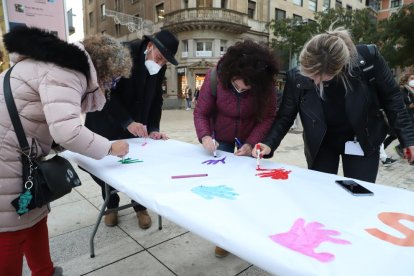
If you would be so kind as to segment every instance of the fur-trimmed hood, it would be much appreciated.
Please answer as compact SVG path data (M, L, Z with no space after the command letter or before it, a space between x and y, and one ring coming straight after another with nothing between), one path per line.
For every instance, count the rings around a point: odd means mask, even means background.
M3 36L3 40L6 48L10 54L16 53L24 57L40 61L53 63L62 67L78 71L85 75L88 80L90 76L90 67L88 62L88 58L84 51L72 44L70 44L60 39L48 31L39 29L35 27L17 26Z

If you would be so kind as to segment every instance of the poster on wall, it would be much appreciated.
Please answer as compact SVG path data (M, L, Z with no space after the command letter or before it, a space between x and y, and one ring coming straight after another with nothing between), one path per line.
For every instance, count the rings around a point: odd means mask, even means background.
M3 5L7 31L18 25L22 25L33 26L48 30L57 35L61 39L67 41L66 15L64 3L64 0L3 0Z

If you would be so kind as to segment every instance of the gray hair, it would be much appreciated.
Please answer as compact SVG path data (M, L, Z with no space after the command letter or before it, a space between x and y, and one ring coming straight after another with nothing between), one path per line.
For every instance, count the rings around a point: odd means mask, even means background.
M107 82L111 82L114 77L129 77L132 64L130 53L123 45L114 38L107 35L97 34L86 37L83 41L83 45L90 56L97 73L99 86L103 87L103 83Z
M350 33L343 27L339 27L333 30L331 28L326 32L312 37L304 46L299 56L300 66L300 72L305 76L313 76L318 75L322 78L323 75L331 76L340 78L345 87L345 91L348 92L350 85L347 75L352 76L352 71L357 65L358 52L352 40ZM319 92L322 99L324 98L323 91L323 84L321 80L318 87Z

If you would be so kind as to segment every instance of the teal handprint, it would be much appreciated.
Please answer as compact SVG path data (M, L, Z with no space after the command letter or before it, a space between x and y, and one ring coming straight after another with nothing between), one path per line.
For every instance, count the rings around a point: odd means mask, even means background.
M235 189L228 187L224 185L220 185L218 186L199 186L192 189L190 190L193 192L197 194L206 199L212 199L215 197L219 197L227 199L234 200L238 194L232 191Z

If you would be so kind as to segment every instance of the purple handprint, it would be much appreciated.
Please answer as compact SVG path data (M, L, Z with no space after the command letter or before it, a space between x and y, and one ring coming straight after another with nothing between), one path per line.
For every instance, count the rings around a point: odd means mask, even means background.
M219 163L220 162L224 164L225 164L225 161L226 157L221 158L223 159L213 159L207 160L201 163L204 164L211 165L209 164L215 165Z
M322 262L328 262L332 261L335 257L334 255L326 252L318 253L314 251L322 242L327 241L339 244L350 244L350 242L345 240L329 237L335 235L340 235L340 232L333 230L325 230L320 228L325 226L323 224L316 222L311 222L305 226L305 220L301 218L298 218L292 227L289 232L274 235L270 236L273 241L281 245L303 254L314 258Z

